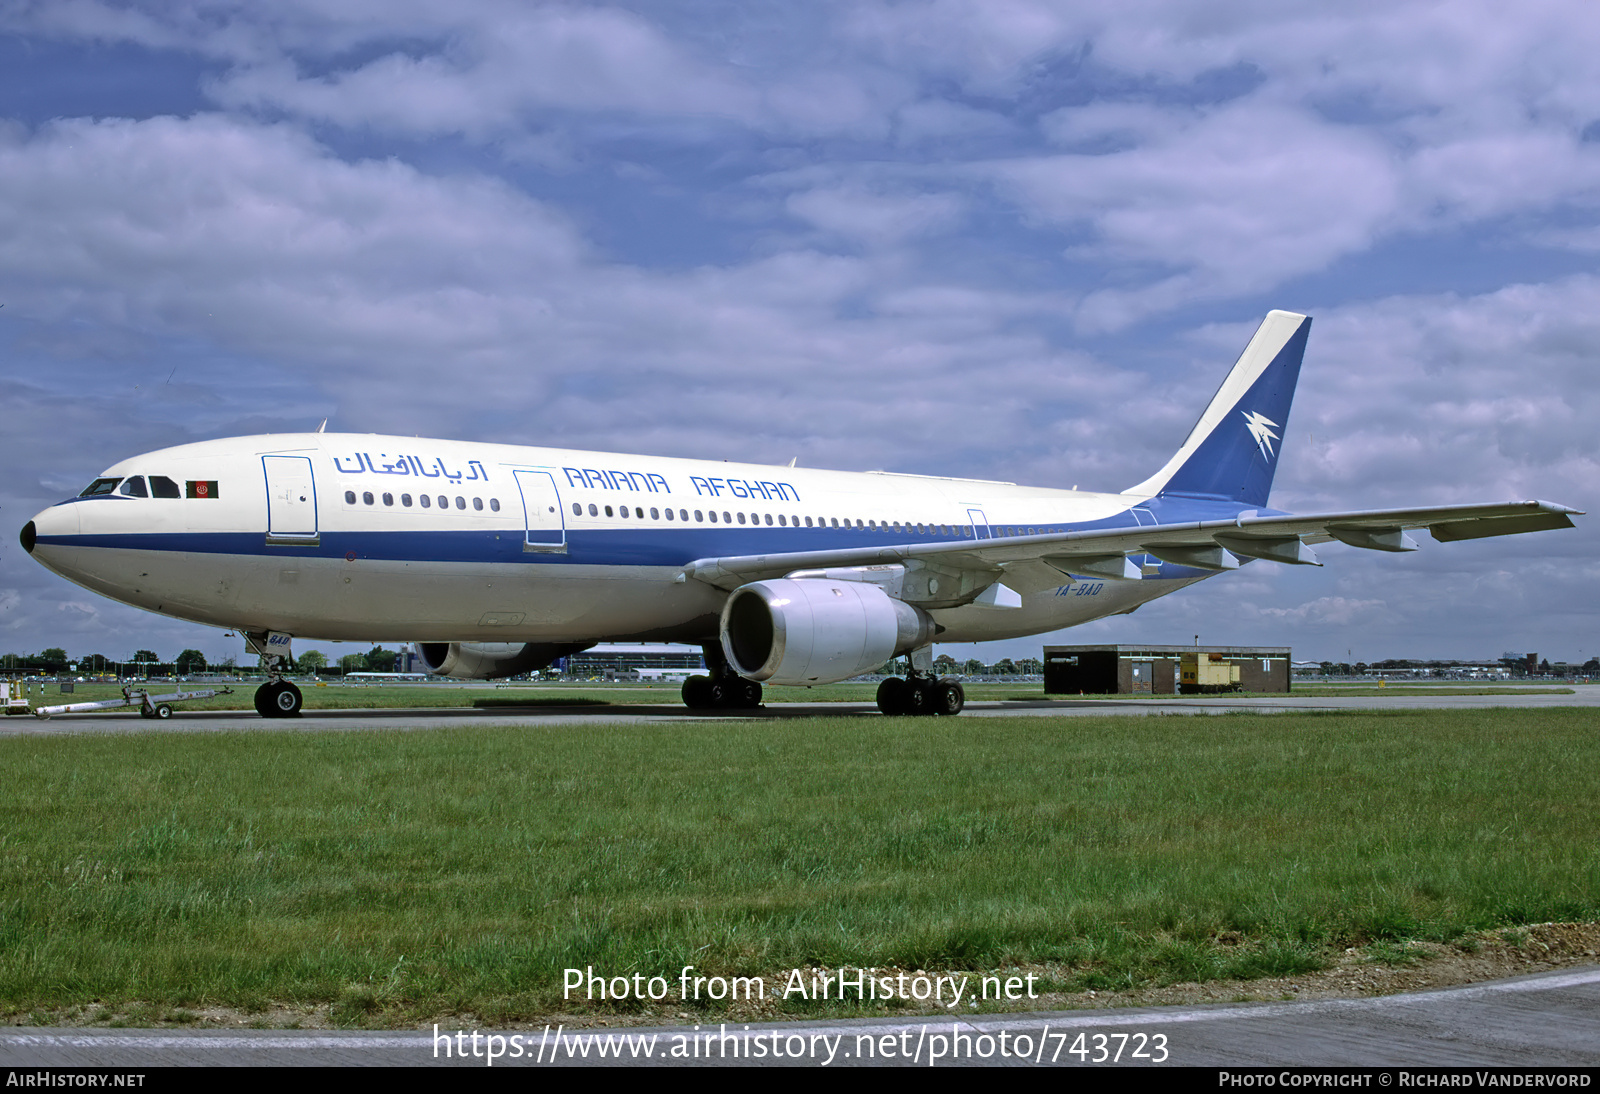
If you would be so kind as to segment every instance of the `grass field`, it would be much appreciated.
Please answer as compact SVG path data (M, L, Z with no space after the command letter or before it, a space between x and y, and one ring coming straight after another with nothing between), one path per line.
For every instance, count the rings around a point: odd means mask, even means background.
M0 1012L38 1016L69 1005L180 1007L334 1003L341 1021L384 1026L467 1012L493 1024L559 1010L562 969L591 965L608 974L773 973L800 966L983 970L1026 964L1056 969L1054 987L1112 987L1311 970L1337 949L1541 921L1600 918L1600 858L1592 809L1600 794L1600 725L1592 712L1568 709L1178 718L813 719L781 722L342 733L151 733L0 738L7 787L0 826Z

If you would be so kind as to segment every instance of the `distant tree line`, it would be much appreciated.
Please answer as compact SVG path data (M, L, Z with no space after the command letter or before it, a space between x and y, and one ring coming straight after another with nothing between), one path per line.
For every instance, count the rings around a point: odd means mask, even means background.
M129 658L113 658L97 652L71 658L62 648L47 648L36 654L7 653L0 656L0 665L7 669L57 675L68 672L90 675L113 673L148 675L187 675L206 671L211 668L204 654L199 650L185 649L173 660L166 660L151 650L138 650ZM214 668L223 671L234 669L234 659L230 656Z
M1019 660L1003 659L991 664L975 659L959 661L947 654L942 654L934 659L934 672L940 676L952 675L967 676L996 675L1042 675L1044 662L1036 658L1024 658ZM878 675L902 675L910 669L907 659L899 658L887 663L878 670Z
M85 675L119 674L123 676L188 676L209 671L232 672L237 670L236 660L231 655L213 666L199 649L186 649L170 662L151 650L137 650L129 658L113 658L96 652L71 658L63 648L48 648L36 653L7 653L0 656L0 668L34 674L57 675L70 672ZM375 646L365 654L353 653L340 658L334 670L340 673L361 672L394 672L399 658L398 652ZM308 650L289 666L290 673L323 674L330 670L328 658L318 650Z
M1359 676L1369 672L1424 671L1440 676L1482 663L1466 663L1455 661L1427 661L1404 659L1391 659L1370 664L1324 661L1320 663L1323 675L1336 676ZM1560 675L1571 672L1600 673L1600 657L1592 657L1581 666L1558 662L1554 665L1547 659L1537 660L1534 654L1526 657L1508 656L1495 660L1499 667L1513 677L1526 677L1532 675Z

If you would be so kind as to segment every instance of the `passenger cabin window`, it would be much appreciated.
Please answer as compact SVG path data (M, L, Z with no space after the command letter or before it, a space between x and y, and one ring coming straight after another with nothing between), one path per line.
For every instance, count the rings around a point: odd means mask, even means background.
M126 479L117 492L126 496L143 498L148 496L145 481L142 476L133 476Z
M475 511L482 511L484 507L481 498L475 497L473 500L473 507Z
M156 498L176 499L182 497L182 493L176 482L165 476L150 476L149 480L152 496Z
M350 490L346 490L344 493L344 497L346 504L352 505L356 504L356 495L354 491Z
M382 501L385 506L394 506L394 495L389 492L382 493Z
M413 504L413 499L411 495L407 493L403 493L401 496L401 503L403 507L411 507Z
M419 496L419 501L422 508L429 508L431 504L430 496L424 494Z
M490 506L492 512L500 512L500 504L498 499L490 499Z

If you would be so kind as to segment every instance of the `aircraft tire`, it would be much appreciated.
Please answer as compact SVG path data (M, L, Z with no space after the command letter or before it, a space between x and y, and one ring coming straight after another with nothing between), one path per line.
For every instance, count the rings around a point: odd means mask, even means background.
M264 717L272 718L283 717L295 717L299 715L303 705L303 697L298 687L287 681L279 680L268 682L257 688L254 700L257 711Z
M920 680L914 683L908 680L904 696L904 713L915 716L930 716L936 713L933 694L934 686Z
M736 687L735 692L739 699L738 706L742 709L755 709L761 706L763 687L759 682L741 678L739 682L743 687Z
M877 706L882 714L892 716L908 713L907 704L907 697L911 689L903 678L891 677L881 682L876 695Z
M710 677L700 675L688 677L682 688L682 698L686 708L698 710L709 709L716 704Z
M147 707L141 706L139 710L139 715L143 718L150 718L154 716L152 710Z
M299 688L291 682L279 680L277 693L272 697L273 716L280 717L299 717L303 705L303 697Z
M710 680L710 693L714 699L710 705L720 709L751 709L759 707L762 691L761 684L736 676Z
M157 719L162 720L170 719L173 713L173 709L170 704L163 703L155 706L151 716Z
M933 689L933 709L938 715L953 716L961 713L965 703L964 689L959 682L945 681L935 685Z

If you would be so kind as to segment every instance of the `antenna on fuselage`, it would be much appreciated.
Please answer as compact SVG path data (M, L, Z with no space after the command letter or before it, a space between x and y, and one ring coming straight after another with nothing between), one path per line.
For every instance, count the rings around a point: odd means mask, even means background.
M324 433L328 421L325 417L317 428L315 432L319 434Z

